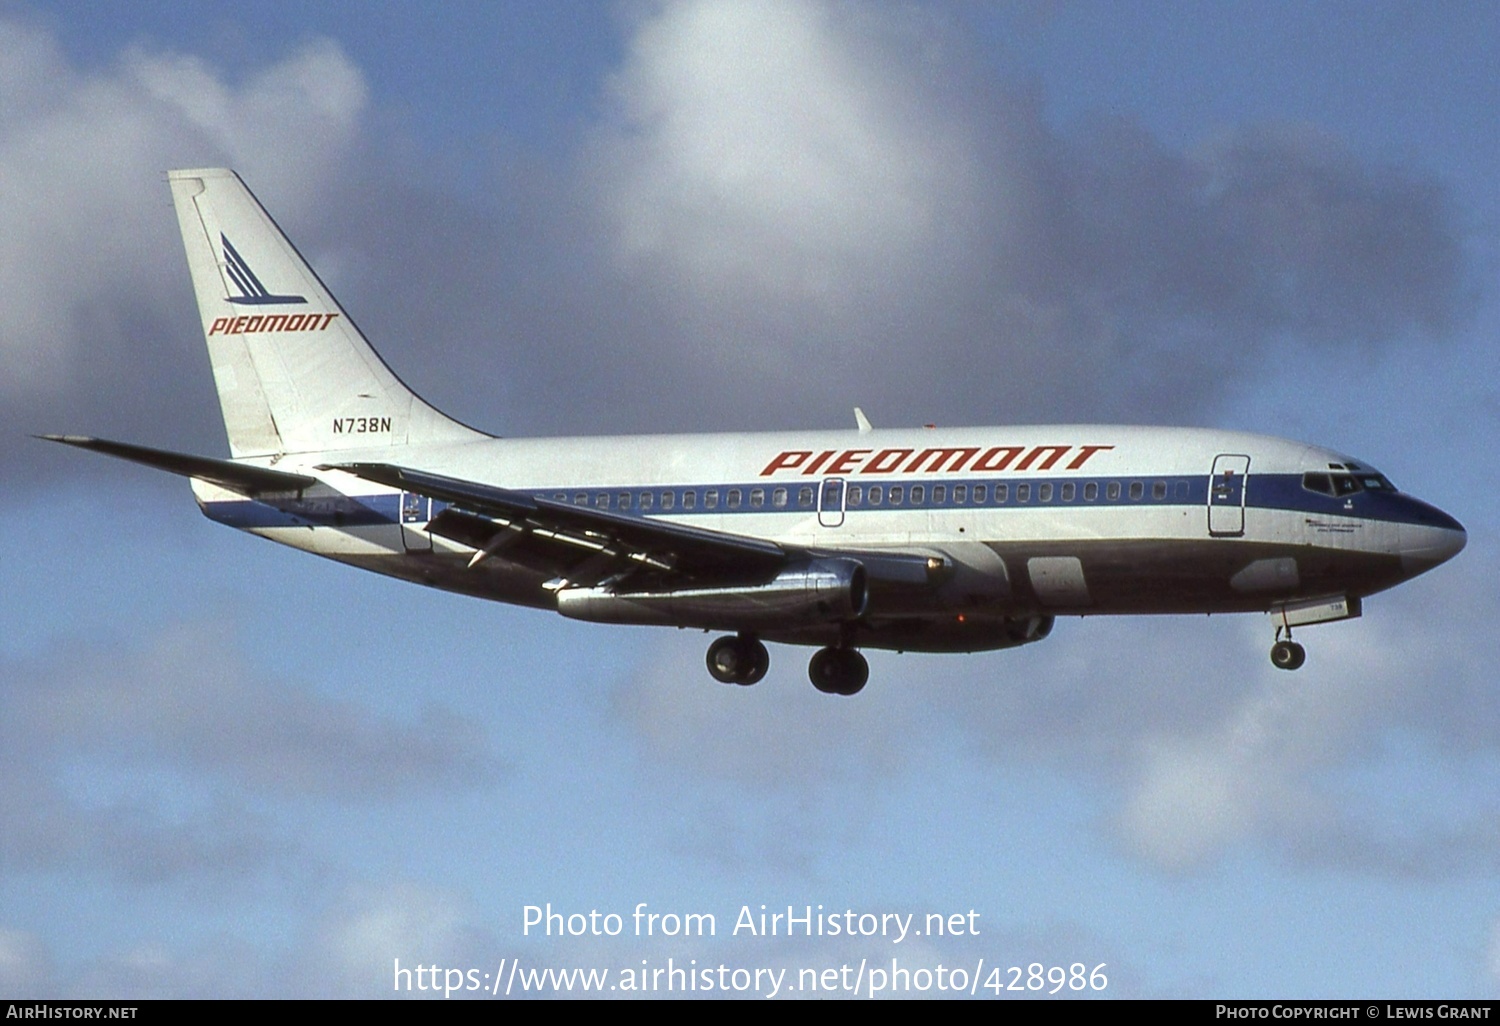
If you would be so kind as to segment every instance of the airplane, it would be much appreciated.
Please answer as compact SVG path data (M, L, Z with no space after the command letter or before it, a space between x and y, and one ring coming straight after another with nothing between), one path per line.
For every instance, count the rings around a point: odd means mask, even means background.
M1259 612L1273 621L1272 664L1294 671L1307 657L1292 628L1358 617L1363 599L1452 559L1467 543L1458 520L1397 488L1372 465L1327 448L1224 430L1100 425L876 429L858 408L852 430L591 438L501 438L470 428L439 412L401 383L234 170L196 169L168 173L229 444L229 460L75 435L38 436L186 476L202 512L214 521L351 565L430 586L600 623L658 625L726 632L707 647L707 671L725 684L752 685L769 671L768 642L815 646L808 677L825 694L855 695L869 679L862 647L913 652L973 652L1027 645L1048 637L1058 616Z

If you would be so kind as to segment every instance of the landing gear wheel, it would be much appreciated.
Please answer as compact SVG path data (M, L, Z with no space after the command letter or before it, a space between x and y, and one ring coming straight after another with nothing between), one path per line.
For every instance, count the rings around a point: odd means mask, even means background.
M1271 649L1271 662L1278 668L1289 671L1298 669L1303 665L1306 659L1306 653L1304 647L1300 644L1289 640L1276 642Z
M850 696L858 693L867 682L869 673L867 660L855 649L827 647L820 650L813 656L809 664L809 677L816 688L823 693Z
M744 635L720 637L709 646L706 658L707 669L713 678L722 683L746 686L754 684L763 679L769 669L769 655L764 645L756 638Z

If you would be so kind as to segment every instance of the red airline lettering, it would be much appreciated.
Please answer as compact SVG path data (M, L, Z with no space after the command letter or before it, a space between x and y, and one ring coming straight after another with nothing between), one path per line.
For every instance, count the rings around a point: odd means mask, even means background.
M1028 453L1017 466L1016 470L1028 470L1040 454L1047 450L1050 454L1038 469L1043 471L1051 469L1071 446L1065 446L1051 445L1047 446L1037 446Z
M288 331L325 331L340 314L334 313L309 313L293 315L280 314L270 315L244 315L233 317L220 317L213 320L207 332L209 336L217 334L249 334Z
M1023 451L1023 447L1009 446L989 448L971 469L975 471L986 472L1003 471Z
M924 449L903 468L903 473L915 473L921 471L924 462L928 463L928 472L941 473L946 468L948 472L957 472L980 451L976 446L967 448L932 448Z
M835 462L828 467L826 473L833 475L850 473L854 468L854 466L872 451L868 449L845 450Z
M793 469L801 466L812 455L811 451L784 451L770 461L759 476L769 476L781 469Z
M1072 470L1079 469L1085 461L1099 451L1111 450L1115 447L1111 445L1086 445L1080 447L1080 453L1068 465L1067 469Z
M978 446L932 447L919 450L908 448L825 450L814 455L813 450L786 450L774 456L760 473L763 478L784 471L800 471L802 476L852 474L915 474L992 473L1008 471L1051 471L1073 452L1064 469L1077 470L1099 453L1114 450L1114 445L1093 444L1080 446L1053 444L1032 446L996 446L981 450ZM231 329L230 319L220 318L209 333ZM335 315L307 315L310 323ZM267 324L259 330L274 330L269 326L274 317L266 317ZM298 330L289 324L285 330ZM313 330L311 323L303 330Z
M861 474L869 474L890 473L915 451L908 448L906 449L883 449L863 467Z
M835 450L827 450L822 453L807 467L801 472L805 475L814 475L834 454Z

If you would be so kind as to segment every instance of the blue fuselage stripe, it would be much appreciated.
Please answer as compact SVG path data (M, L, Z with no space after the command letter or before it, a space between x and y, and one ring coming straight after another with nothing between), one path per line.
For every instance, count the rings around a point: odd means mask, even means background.
M1005 478L975 479L845 480L844 516L861 517L916 511L1038 510L1137 507L1206 507L1209 501L1210 479L1205 475L1174 476ZM663 486L580 487L527 489L522 493L626 515L680 518L745 514L816 514L818 493L825 479L793 481ZM1300 474L1252 474L1242 482L1244 508L1450 528L1458 527L1451 517L1420 501L1397 492L1365 491L1337 498L1304 489ZM242 529L298 526L363 527L401 523L401 497L393 493L264 501L246 499L209 502L206 510L213 519ZM448 504L434 500L416 523L439 514ZM1241 496L1235 495L1217 508L1239 508ZM786 488L785 506L775 506L776 489ZM871 504L871 487L881 489L880 505ZM892 487L901 489L901 503L890 502ZM850 501L854 487L861 490L859 503ZM650 508L642 509L642 496L649 496ZM997 501L997 487L1003 489L1004 501ZM670 496L671 507L663 507L663 497ZM1132 485L1139 488L1139 497L1132 498ZM1050 488L1048 499L1042 500L1043 488ZM760 505L751 505L758 490ZM711 494L716 505L706 505ZM966 501L954 501L960 492ZM684 505L691 494L693 506Z

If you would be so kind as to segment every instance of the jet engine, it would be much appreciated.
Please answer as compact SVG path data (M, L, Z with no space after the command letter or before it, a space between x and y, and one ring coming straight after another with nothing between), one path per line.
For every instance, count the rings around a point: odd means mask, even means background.
M615 624L671 625L761 632L854 620L865 611L867 600L866 571L857 560L828 557L790 566L765 583L652 591L617 590L606 586L565 588L556 593L557 611L574 619Z

